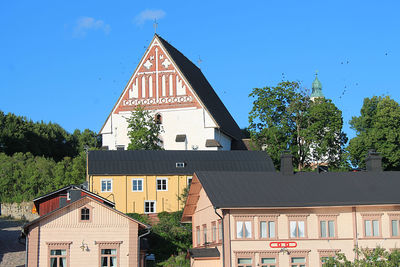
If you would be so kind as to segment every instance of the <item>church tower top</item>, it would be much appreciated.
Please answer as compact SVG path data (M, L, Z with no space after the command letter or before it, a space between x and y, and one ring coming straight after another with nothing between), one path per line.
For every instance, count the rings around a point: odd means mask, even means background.
M315 77L315 79L312 84L312 92L310 96L311 99L318 98L323 98L324 96L322 92L322 85L318 78L318 72L316 72Z

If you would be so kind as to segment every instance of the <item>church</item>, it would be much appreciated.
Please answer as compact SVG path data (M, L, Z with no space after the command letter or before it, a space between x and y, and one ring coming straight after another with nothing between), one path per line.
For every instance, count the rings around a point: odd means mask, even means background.
M199 68L174 47L156 33L137 67L106 120L100 131L104 149L113 150L126 150L130 141L128 137L128 126L127 119L139 104L152 113L156 122L160 124L162 130L160 137L164 150L247 150L242 138L242 131L216 93Z

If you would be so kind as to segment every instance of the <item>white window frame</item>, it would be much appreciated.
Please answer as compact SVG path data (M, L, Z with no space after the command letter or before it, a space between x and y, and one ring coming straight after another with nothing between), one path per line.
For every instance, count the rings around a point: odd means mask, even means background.
M191 183L193 179L193 176L189 176L188 178L187 176L187 187L190 187ZM190 183L189 181L190 179Z
M168 178L157 178L156 181L156 190L159 191L168 191ZM164 180L166 181L166 189L158 189L158 181L161 181Z
M145 200L144 203L144 213L147 214L151 214L156 213L156 200ZM152 212L146 212L146 203L151 203L154 202L154 211Z
M144 184L144 179L142 178L132 178L131 181L131 188L132 192L143 192ZM133 181L141 181L142 185L142 189L140 190L133 190Z
M176 162L176 168L184 168L186 166L185 162Z
M100 184L100 188L101 192L111 192L113 191L113 179L101 179ZM107 190L107 187L106 185L106 190L104 191L103 191L103 187L102 186L103 182L107 182L110 181L111 186L110 190Z

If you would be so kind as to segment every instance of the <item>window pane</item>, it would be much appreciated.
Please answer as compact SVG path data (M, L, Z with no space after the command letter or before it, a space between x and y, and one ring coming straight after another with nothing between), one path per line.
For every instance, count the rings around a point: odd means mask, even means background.
M374 220L372 221L373 225L373 236L379 236L379 222L378 220Z
M138 186L137 185L138 181L137 180L133 180L132 182L133 188L132 186L133 191L137 191L138 190Z
M252 234L251 222L250 221L246 221L245 224L245 237L247 238L251 238Z
M219 230L219 234L218 232L219 236L219 239L222 240L222 223L220 223L218 224Z
M201 244L200 243L200 229L198 228L196 229L196 233L197 245Z
M59 258L59 267L67 267L66 264L66 258L62 257L63 258Z
M328 223L328 227L329 237L334 237L335 235L335 226L334 221L329 221Z
M298 234L299 236L297 237L305 237L305 222L303 221L299 221L298 224Z
M305 263L305 257L292 257L291 259L291 263Z
M276 262L275 258L262 258L261 263L264 264L272 264L276 263Z
M212 227L212 241L216 241L216 224L213 224Z
M203 227L204 242L205 244L207 241L207 227Z
M142 180L138 180L137 183L137 189L138 191L142 191L143 189L142 190L143 185L143 181Z
M260 224L260 234L261 238L267 238L267 222L263 221L261 221Z
M250 258L239 258L238 260L238 264L250 264L252 263L252 259Z
M50 261L50 267L57 267L57 258L51 258Z
M326 221L320 221L321 237L325 238L326 236L327 238L326 231Z
M270 238L274 238L275 236L275 222L273 221L271 221L267 224L269 224L269 236Z
M110 257L110 267L116 267L117 266L117 262L116 257Z
M296 226L296 221L290 221L290 237L297 237Z
M243 222L239 221L237 223L237 238L243 238Z
M371 230L371 221L369 220L365 220L365 234L366 236L370 236L372 235Z
M102 191L106 191L106 185L105 181L102 181L102 185L101 183L102 188L101 189Z
M108 257L101 257L101 267L108 267Z
M392 235L394 236L398 236L398 221L396 220L392 220Z

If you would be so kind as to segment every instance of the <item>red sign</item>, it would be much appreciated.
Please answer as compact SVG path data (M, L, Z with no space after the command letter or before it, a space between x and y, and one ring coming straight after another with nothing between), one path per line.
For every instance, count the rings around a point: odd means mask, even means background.
M273 248L293 248L297 247L297 242L270 242L270 247Z

